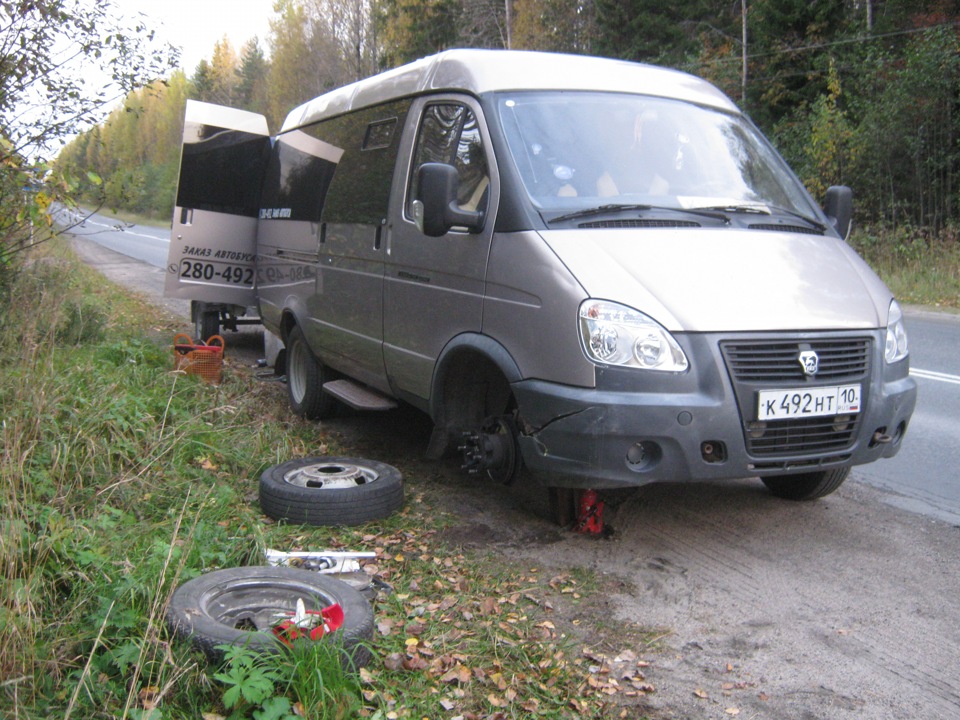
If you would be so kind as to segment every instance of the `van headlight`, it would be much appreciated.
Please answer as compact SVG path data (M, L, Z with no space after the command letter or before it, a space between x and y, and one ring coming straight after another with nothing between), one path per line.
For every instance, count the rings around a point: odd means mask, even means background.
M688 361L679 345L669 332L651 318L633 309L613 302L597 300L587 300L581 304L579 311L580 334L582 346L587 358L596 363L660 371L682 372L688 369Z
M886 333L885 350L885 359L888 364L903 360L908 354L908 342L902 312L897 302L893 299L889 307Z

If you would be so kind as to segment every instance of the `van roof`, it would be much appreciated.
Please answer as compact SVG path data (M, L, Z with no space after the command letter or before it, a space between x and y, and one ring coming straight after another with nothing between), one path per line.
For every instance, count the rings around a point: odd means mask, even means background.
M737 106L711 83L686 73L661 67L599 57L526 51L457 49L439 53L334 90L307 102L291 111L284 121L281 132L313 123L324 118L399 98L427 92L459 91L477 95L487 92L505 90L584 90L622 92L675 98L732 112L738 112Z

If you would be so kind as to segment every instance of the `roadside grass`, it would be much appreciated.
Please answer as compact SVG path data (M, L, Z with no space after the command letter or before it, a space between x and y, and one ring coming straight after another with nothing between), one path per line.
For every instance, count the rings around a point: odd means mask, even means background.
M884 281L902 304L913 304L948 310L960 308L960 231L956 228L948 228L937 235L918 228L903 227L894 229L869 226L854 231L850 243Z
M609 580L579 569L517 567L506 558L445 547L439 539L456 518L438 511L434 499L445 489L430 478L407 473L405 509L385 520L356 528L315 528L271 522L259 513L256 479L266 466L302 455L354 454L320 426L292 418L273 387L253 381L241 368L232 369L218 388L172 372L171 338L181 327L79 263L59 240L38 247L27 268L0 288L0 401L4 451L0 463L0 703L10 718L133 718L140 720L247 718L589 718L642 716L645 694L655 691L643 678L644 657L656 636L641 626L610 621L594 632L590 618L601 614ZM338 676L321 646L263 660L236 652L218 668L170 635L163 619L170 594L182 582L214 568L260 564L266 547L376 549L378 558L368 567L393 588L375 601L374 661L356 676Z

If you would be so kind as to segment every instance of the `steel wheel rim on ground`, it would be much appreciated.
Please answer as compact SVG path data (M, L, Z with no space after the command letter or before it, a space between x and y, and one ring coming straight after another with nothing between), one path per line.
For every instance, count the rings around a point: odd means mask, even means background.
M284 481L297 487L323 490L344 489L372 483L379 479L379 473L370 467L348 463L341 463L328 461L315 463L301 468L294 469L284 474Z
M277 652L285 646L273 635L272 629L296 609L297 599L303 600L307 610L319 610L336 603L344 610L344 624L327 638L342 650L344 666L358 668L369 662L371 652L363 645L373 637L373 612L368 601L357 589L342 581L309 571L283 567L253 566L211 571L183 583L172 595L167 614L167 623L178 636L187 637L212 660L219 660L222 655L219 645L245 646L256 652Z

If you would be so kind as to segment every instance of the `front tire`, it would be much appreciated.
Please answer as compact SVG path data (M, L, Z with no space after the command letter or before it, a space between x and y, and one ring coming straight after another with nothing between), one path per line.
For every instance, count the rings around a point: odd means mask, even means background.
M331 417L336 407L336 399L322 391L322 386L328 379L328 371L315 357L308 345L305 337L299 326L294 326L287 337L286 346L286 369L288 393L291 408L296 415L313 420Z
M840 487L850 473L850 467L830 470L809 472L800 474L761 478L764 484L774 496L790 500L806 501L820 498L830 494Z

